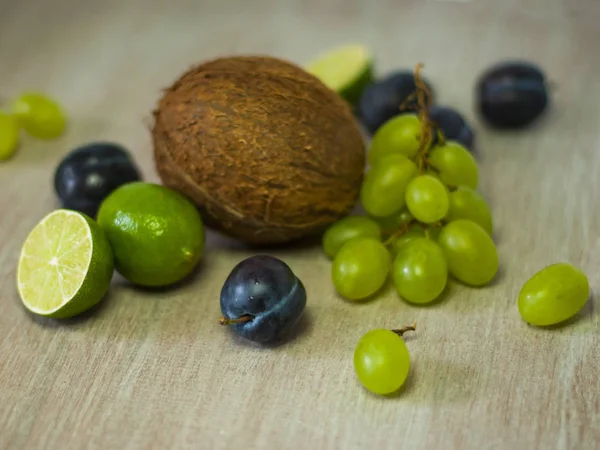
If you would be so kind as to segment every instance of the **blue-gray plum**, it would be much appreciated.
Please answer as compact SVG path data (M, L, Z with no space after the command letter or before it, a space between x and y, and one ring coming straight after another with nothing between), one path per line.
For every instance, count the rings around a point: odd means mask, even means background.
M412 94L416 92L415 76L413 72L409 71L400 71L391 74L380 80L373 83L365 88L361 96L358 106L358 114L365 128L373 135L379 127L393 117L402 113L400 108ZM417 106L416 98L404 104L408 111L415 111ZM432 86L425 79L423 81L433 95Z
M434 124L435 127L441 131L446 139L458 142L471 151L473 147L474 134L472 129L461 114L457 111L451 108L442 106L433 106L430 110L430 119Z
M493 66L481 75L477 84L477 106L482 117L491 125L498 128L522 128L532 123L547 109L549 98L544 74L541 69L531 63L519 61L508 61Z
M221 324L228 325L239 335L254 342L263 343L278 340L288 333L298 323L306 305L306 291L304 286L286 263L275 257L267 255L257 255L245 259L235 266L227 278L221 290L220 303L222 313Z
M65 156L56 169L54 179L54 185L56 193L63 207L85 213L90 217L95 218L100 205L105 198L114 190L124 184L141 180L140 173L128 151L118 144L107 142L96 142L76 148Z

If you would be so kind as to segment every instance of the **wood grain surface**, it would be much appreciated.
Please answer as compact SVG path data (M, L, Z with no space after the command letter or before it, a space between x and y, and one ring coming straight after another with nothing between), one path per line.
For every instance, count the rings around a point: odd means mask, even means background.
M522 284L536 271L555 261L571 261L588 273L593 290L600 288L600 109L599 2L595 0L413 1L391 0L175 0L161 2L157 0L0 0L0 95L4 100L25 89L45 90L63 101L71 116L70 130L60 141L40 142L25 137L17 157L0 165L0 449L412 449L600 449L600 327L595 298L566 326L549 330L532 329L520 319L515 300ZM426 75L436 87L441 102L462 109L477 130L482 191L492 204L502 269L493 285L479 290L453 285L449 297L432 307L418 308L402 303L391 289L369 304L351 304L336 297L329 276L330 264L317 246L274 251L289 263L308 288L307 314L293 340L272 348L249 346L218 325L220 287L233 265L252 252L211 234L203 262L188 282L171 289L146 291L133 288L118 277L101 307L81 318L64 322L37 319L25 312L15 290L15 270L19 249L27 233L42 216L58 206L52 188L53 171L60 158L74 146L97 139L117 140L132 149L147 179L156 181L148 129L151 111L164 88L192 64L223 54L264 53L305 63L324 48L347 42L362 42L373 48L379 73L424 62ZM541 64L553 82L553 108L543 121L524 133L499 133L486 129L473 112L473 88L476 77L486 66L504 57L524 57ZM420 329L407 339L414 366L403 395L390 399L378 398L362 390L355 377L351 358L360 335L375 327L395 327L417 320Z

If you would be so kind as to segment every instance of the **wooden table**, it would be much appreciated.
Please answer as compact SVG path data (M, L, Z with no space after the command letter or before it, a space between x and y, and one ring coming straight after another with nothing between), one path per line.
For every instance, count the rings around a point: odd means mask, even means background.
M595 0L489 0L457 1L345 0L161 1L0 0L0 94L4 99L28 88L46 91L63 101L71 116L70 132L58 141L40 142L26 138L18 155L0 168L0 449L367 449L600 449L600 326L593 299L576 320L559 329L541 330L528 327L517 313L516 298L522 284L536 271L553 262L567 260L587 271L593 289L600 287L600 143L600 59L598 55L600 4ZM116 276L111 293L95 313L63 323L31 317L21 305L14 286L18 251L27 233L43 215L57 207L51 182L55 165L73 146L97 139L117 140L132 149L147 180L156 181L148 129L150 113L163 89L190 65L215 56L236 53L266 53L304 63L324 49L351 40L372 47L380 73L425 62L425 75L435 84L441 102L462 109L477 130L481 159L481 191L491 200L502 268L494 284L481 290L455 286L448 299L431 308L416 308L401 302L392 290L369 304L348 304L335 295L329 275L329 263L318 247L274 251L289 263L306 284L309 297L307 315L294 341L267 350L246 345L217 324L219 290L234 264L251 253L211 235L204 262L191 281L173 290L138 291ZM500 133L486 130L472 108L474 80L485 67L504 57L525 57L542 65L554 83L554 106L545 119L524 133ZM358 338L371 328L400 326L416 320L420 329L407 340L415 366L403 395L392 399L375 398L360 387L353 372L352 355Z

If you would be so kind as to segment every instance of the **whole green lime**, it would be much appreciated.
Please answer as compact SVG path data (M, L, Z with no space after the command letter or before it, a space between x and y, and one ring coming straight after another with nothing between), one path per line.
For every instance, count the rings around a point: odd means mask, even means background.
M111 193L103 202L98 213L98 223L105 233L113 249L116 269L121 275L132 283L144 286L164 286L172 284L186 277L194 268L200 260L204 248L205 238L204 225L197 209L187 198L177 192L156 184L141 182L134 182L122 186Z

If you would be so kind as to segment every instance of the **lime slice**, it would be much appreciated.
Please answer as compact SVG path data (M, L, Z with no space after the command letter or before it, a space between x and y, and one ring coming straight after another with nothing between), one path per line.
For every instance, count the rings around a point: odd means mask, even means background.
M44 217L33 229L28 236L21 250L17 272L18 291L23 303L28 310L36 314L49 317L62 318L72 317L90 308L99 302L108 290L113 271L113 254L107 239L101 229L92 219L78 212L60 209Z
M335 91L352 105L355 105L359 99L362 92L367 85L373 81L373 62L372 57L369 51L366 47L359 45L346 45L335 49L323 54L314 61L306 66L306 70L318 78L331 89Z

